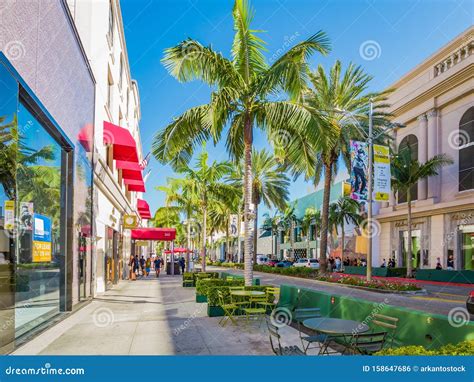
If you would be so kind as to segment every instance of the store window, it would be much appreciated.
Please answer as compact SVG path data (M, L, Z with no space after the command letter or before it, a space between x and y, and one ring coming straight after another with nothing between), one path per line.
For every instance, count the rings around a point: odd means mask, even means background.
M403 138L399 146L399 151L405 150L409 150L411 154L411 160L418 160L418 140L416 136L411 134ZM417 200L418 196L417 184L414 184L410 189L411 200ZM398 203L407 203L407 193L399 191L398 194Z
M460 237L461 261L461 269L466 270L474 270L474 225L469 225L464 227L463 227L460 233Z
M464 191L474 189L474 107L472 107L466 111L461 119L459 127L459 191Z

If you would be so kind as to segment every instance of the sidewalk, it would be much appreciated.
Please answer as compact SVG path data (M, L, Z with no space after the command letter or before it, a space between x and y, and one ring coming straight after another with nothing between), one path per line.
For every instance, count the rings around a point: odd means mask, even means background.
M147 279L133 281L123 281L113 289L93 301L88 305L18 349L12 354L23 355L43 354L62 355L183 355L187 354L220 355L231 355L272 354L265 323L260 328L254 322L247 331L242 323L237 327L228 324L224 329L218 325L219 318L207 318L207 304L195 304L195 289L181 287L181 276L170 276L162 275L158 280L152 276ZM301 346L297 331L289 327L283 327L281 330L284 344Z

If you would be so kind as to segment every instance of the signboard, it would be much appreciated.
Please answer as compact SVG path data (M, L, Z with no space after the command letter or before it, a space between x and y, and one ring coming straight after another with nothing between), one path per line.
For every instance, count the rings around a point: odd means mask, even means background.
M137 227L138 225L138 220L136 215L126 214L123 217L123 228L126 229L132 229Z
M366 142L350 141L351 172L350 180L351 184L351 198L356 200L363 201L367 201L368 187L368 146Z
M238 231L238 216L237 214L233 214L229 216L229 235L232 237L237 237Z
M380 145L374 145L374 187L375 201L388 201L389 199L391 188L391 175L390 166L389 147Z
M5 216L4 217L4 228L7 230L11 230L15 229L15 201L11 200L6 200L4 203Z
M52 241L51 228L51 219L46 216L38 214L33 214L33 231L32 262L50 262L52 259L52 246L51 239Z

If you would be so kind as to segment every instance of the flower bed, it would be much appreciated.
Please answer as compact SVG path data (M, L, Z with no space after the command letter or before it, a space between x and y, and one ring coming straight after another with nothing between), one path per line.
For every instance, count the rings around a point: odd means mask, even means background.
M403 355L423 355L421 356L430 355L474 355L474 340L469 341L464 341L457 344L451 344L445 345L435 350L428 350L422 346L405 346L397 348L385 349L381 351L376 353L375 355L388 355L392 356Z
M378 280L374 279L369 282L365 279L357 277L336 275L332 275L328 276L319 276L315 279L322 281L341 284L345 285L361 287L380 290L401 292L402 291L417 291L422 289L420 287L412 283L404 283L382 280Z

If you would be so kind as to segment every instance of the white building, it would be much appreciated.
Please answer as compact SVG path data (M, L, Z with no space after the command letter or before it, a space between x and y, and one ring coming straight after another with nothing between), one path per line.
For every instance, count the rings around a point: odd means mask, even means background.
M140 100L137 82L131 76L119 0L70 0L68 3L79 34L96 80L95 105L95 129L94 182L96 207L95 216L95 228L96 246L95 267L96 293L101 293L127 275L128 260L132 251L130 234L130 230L123 230L123 214L137 214L137 200L142 197L141 187L132 182L133 186L125 184L124 167L118 164L117 158L119 139L115 133L117 125L126 130L136 143L136 152L135 165L143 160L139 128L140 116ZM112 123L104 129L104 122Z

